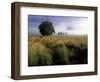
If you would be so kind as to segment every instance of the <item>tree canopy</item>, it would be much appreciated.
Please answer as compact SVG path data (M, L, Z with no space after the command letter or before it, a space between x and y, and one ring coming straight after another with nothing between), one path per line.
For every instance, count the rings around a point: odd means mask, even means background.
M51 35L53 35L51 34L55 32L52 22L48 21L43 21L39 26L39 28L41 35L48 35L46 36Z

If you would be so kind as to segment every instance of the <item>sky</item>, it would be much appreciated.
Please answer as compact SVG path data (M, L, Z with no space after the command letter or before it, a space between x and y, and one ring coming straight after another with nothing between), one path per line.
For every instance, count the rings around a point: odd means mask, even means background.
M83 17L69 16L53 16L39 15L28 15L28 33L31 34L40 35L39 29L39 25L44 21L48 21L52 22L52 23L54 27L56 35L58 32L68 33L66 34L70 35L86 35L88 31L88 18L87 17Z

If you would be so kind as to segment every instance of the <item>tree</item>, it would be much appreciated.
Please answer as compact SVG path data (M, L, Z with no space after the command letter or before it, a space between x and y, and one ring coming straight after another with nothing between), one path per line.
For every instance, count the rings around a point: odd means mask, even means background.
M52 22L48 21L43 21L39 26L39 28L41 35L53 35L51 34L55 32Z

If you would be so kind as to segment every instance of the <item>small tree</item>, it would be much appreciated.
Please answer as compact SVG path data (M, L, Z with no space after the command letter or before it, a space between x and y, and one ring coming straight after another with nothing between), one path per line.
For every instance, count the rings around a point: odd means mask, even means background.
M51 34L55 32L52 22L48 21L43 21L39 26L39 28L41 35L53 35Z

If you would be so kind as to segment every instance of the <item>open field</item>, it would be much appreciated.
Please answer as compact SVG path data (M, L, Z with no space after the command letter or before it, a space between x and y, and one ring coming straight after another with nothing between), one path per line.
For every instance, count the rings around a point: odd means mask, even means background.
M67 35L69 36L29 36L28 41L28 66L39 66L54 65L62 65L77 64L86 64L87 62L87 36L71 36Z

